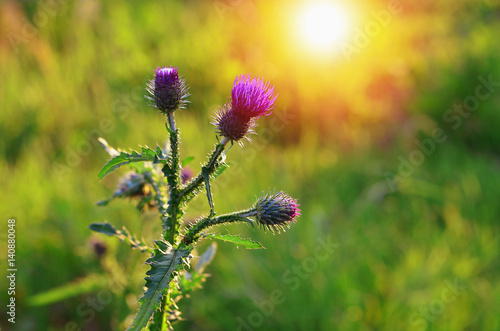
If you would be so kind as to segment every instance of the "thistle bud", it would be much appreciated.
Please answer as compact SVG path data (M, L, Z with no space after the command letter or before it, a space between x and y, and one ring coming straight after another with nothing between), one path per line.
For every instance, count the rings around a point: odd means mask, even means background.
M284 230L285 227L289 227L289 223L295 222L297 217L300 216L300 210L296 199L294 199L284 192L281 191L276 193L264 194L257 200L250 216L255 216L256 220L264 227L266 227L271 230Z
M244 137L248 140L251 140L247 136L248 134L255 133L253 129L256 125L256 121L250 117L241 114L237 112L233 111L229 104L227 104L217 112L214 117L214 122L211 123L216 126L216 133L220 134L221 136L226 137L233 141L238 141Z
M114 194L115 196L126 197L134 197L144 195L144 188L146 181L143 175L135 172L129 172L120 179L117 189Z
M172 67L164 67L162 68L158 67L155 71L155 77L148 85L147 90L151 96L146 96L151 102L154 107L165 113L184 108L187 101L186 99L189 94L187 92L187 88L184 80L180 78L177 69Z
M255 131L253 129L256 125L256 120L261 116L265 116L270 115L276 99L273 87L267 82L266 84L263 80L256 77L252 80L250 75L243 75L235 79L232 91L231 102L222 107L216 114L212 123L216 128L217 133L234 141L238 141L245 137L250 140L246 135Z

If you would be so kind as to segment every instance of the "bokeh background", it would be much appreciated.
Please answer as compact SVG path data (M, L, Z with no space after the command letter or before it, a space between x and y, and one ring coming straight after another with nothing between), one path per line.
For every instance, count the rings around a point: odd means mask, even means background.
M322 15L306 18L316 1L200 0L170 1L124 1L70 0L8 1L0 3L0 197L2 269L6 269L7 219L16 218L17 243L16 325L7 322L4 312L8 298L6 277L0 277L1 328L17 330L121 330L130 323L144 284L146 254L131 250L118 240L89 232L88 224L106 220L152 242L161 224L155 212L140 214L129 200L114 201L107 207L96 207L95 202L111 195L126 167L98 182L97 173L108 157L95 140L102 135L113 146L125 149L163 144L165 138L164 119L146 104L144 88L157 66L176 65L190 87L190 105L176 117L182 132L182 157L195 156L191 167L197 171L216 139L210 121L214 111L227 101L236 75L254 73L272 82L279 95L273 116L262 118L252 143L233 147L227 155L231 166L214 184L215 204L219 214L250 206L263 190L278 188L287 191L301 202L302 216L286 233L273 235L241 224L217 229L260 240L267 250L250 251L222 243L208 271L211 275L204 287L179 303L185 320L176 325L176 330L500 330L499 239L500 199L500 43L500 2L495 0L337 1L332 16L323 23ZM186 221L206 212L204 197L195 200ZM320 242L330 242L329 251Z

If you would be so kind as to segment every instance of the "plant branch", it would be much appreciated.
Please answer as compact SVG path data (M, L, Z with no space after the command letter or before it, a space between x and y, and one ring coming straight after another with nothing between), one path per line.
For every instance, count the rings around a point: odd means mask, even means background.
M179 229L179 219L182 213L179 207L180 203L179 187L180 177L179 140L179 132L176 127L173 110L167 113L168 124L170 131L170 154L167 163L162 170L167 179L169 195L168 206L166 211L167 215L167 224L164 224L164 238L174 246Z
M184 189L180 191L180 198L182 202L186 202L193 198L203 185L204 181L204 177L201 171L197 176L188 183ZM222 163L221 160L221 156L225 148L226 143L224 140L216 145L215 148L209 158L208 162L204 166L207 170L208 175L212 175Z
M245 210L243 211L222 215L215 217L206 217L202 219L190 227L187 232L183 239L184 244L188 246L189 245L199 240L201 231L215 225L219 225L224 223L241 222L248 222L253 225L253 221L245 216L249 214L250 210Z
M161 331L168 331L169 329L168 316L169 316L170 296L170 291L168 291L163 300L161 306L162 316Z

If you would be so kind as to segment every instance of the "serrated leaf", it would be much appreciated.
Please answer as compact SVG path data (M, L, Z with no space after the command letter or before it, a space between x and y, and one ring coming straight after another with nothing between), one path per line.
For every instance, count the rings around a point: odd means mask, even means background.
M193 248L173 248L169 243L165 252L160 249L155 249L154 253L146 262L151 267L146 274L146 291L139 301L140 307L131 325L127 330L133 330L138 331L146 327L154 311L160 306L160 302L164 292L170 288L170 282L176 277L178 272L183 269L184 265L187 265L190 258L190 253Z
M116 230L112 225L107 222L103 223L93 223L88 227L93 231L105 234L109 236L115 236L121 240L121 241L125 241L129 243L132 248L139 249L142 253L147 251L152 252L153 250L143 242L135 238L135 236L131 235L125 227L122 228L122 230Z
M265 248L261 243L244 238L240 238L239 236L227 234L226 235L220 234L208 234L203 237L213 238L227 242L232 243L238 246L240 245L246 248L247 249L265 249Z
M104 150L112 157L119 155L119 152L108 144L106 140L101 137L100 136L97 140L101 145Z
M99 179L101 179L122 165L127 164L133 162L141 162L148 161L153 162L157 157L155 152L153 149L146 147L142 147L142 152L140 153L133 151L131 153L127 153L122 151L116 156L112 157L103 167L100 171L98 175Z
M209 172L207 168L203 166L202 169L202 174L204 179L206 190L207 197L210 208L210 216L211 216L215 215L214 208L214 206L211 192L210 181L210 176Z
M166 161L167 159L167 155L166 155L161 147L157 145L156 150L156 158L154 162L155 163L166 163L160 161Z
M182 167L184 167L192 161L193 161L195 157L191 156L184 158L182 162L181 163Z

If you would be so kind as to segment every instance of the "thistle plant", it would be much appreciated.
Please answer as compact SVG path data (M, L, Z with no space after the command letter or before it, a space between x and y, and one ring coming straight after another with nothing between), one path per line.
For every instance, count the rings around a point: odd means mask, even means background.
M123 165L129 164L132 170L120 179L117 189L110 198L100 201L97 205L106 205L115 198L130 198L136 200L138 209L153 208L158 211L162 226L162 233L151 246L131 235L125 228L118 230L108 222L90 224L91 230L121 239L132 247L150 255L146 262L150 268L146 274L146 289L139 301L140 307L128 330L165 330L172 329L172 323L181 318L176 303L194 289L200 288L207 275L202 272L214 256L216 247L213 243L201 256L196 267L189 267L196 244L204 238L216 239L253 249L264 248L260 243L228 234L212 233L213 226L241 222L258 225L264 229L279 233L295 221L300 214L298 202L283 191L263 193L249 209L218 215L215 210L211 190L211 182L228 168L225 160L228 149L237 141L241 146L244 139L250 141L249 134L255 134L254 130L260 117L271 115L276 99L274 88L260 78L243 75L236 78L232 89L231 100L216 112L212 123L215 127L217 141L212 152L196 176L184 166L193 158L187 158L181 161L179 152L180 132L173 116L187 105L189 95L187 86L175 67L163 67L155 70L155 76L147 86L148 98L152 106L165 116L168 139L164 148L158 146L154 149L143 146L140 151L128 152L111 148L103 138L98 140L111 157L98 174L100 179ZM208 202L208 213L189 225L182 227L184 211L190 201L204 189Z

